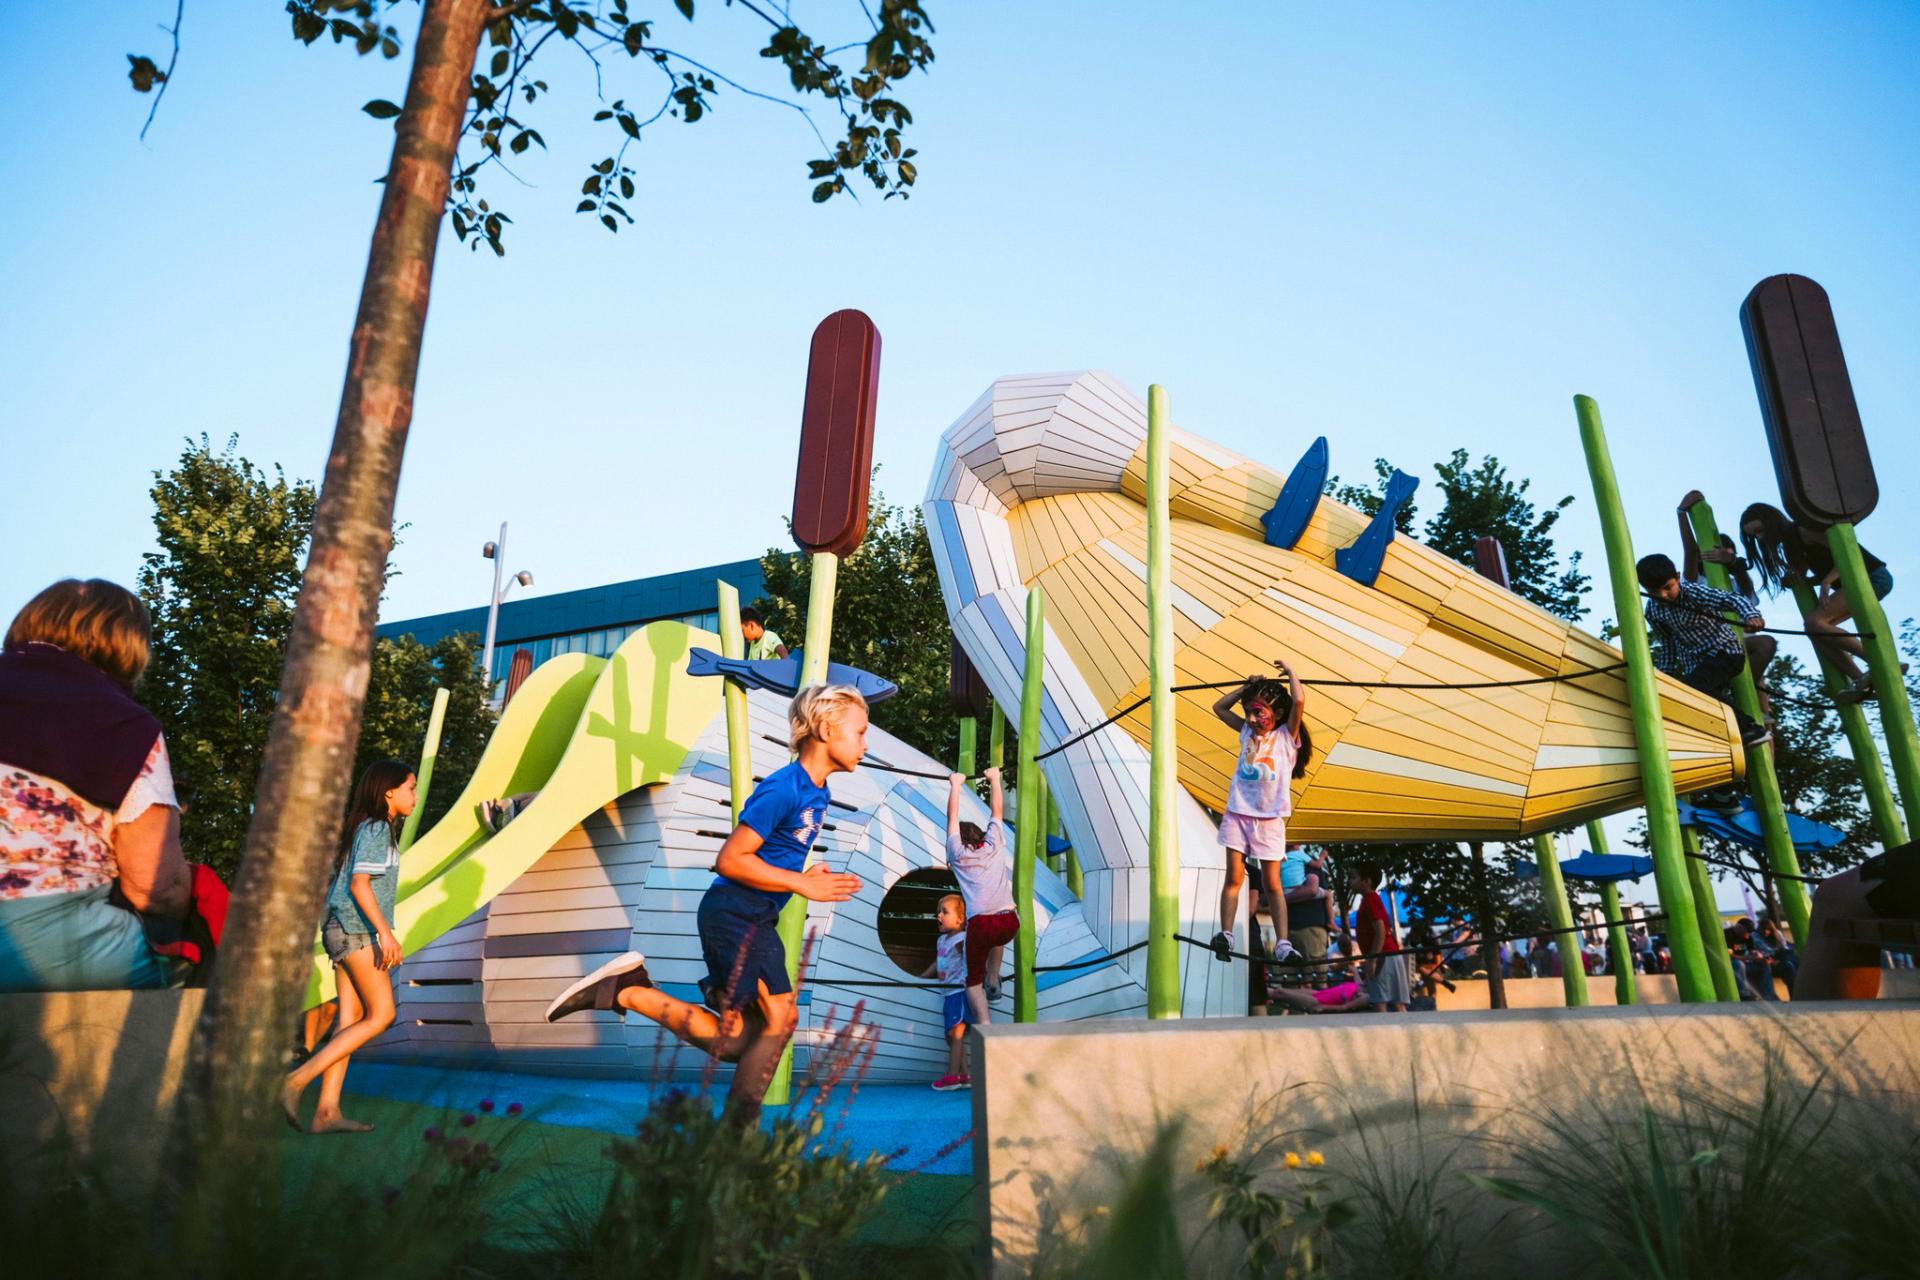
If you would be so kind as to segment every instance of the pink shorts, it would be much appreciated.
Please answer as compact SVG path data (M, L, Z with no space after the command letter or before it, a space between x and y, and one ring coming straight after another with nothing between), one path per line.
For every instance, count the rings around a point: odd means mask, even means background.
M1228 811L1224 816L1219 827L1219 843L1226 848L1239 851L1257 860L1278 862L1284 859L1286 850L1285 818L1256 818Z

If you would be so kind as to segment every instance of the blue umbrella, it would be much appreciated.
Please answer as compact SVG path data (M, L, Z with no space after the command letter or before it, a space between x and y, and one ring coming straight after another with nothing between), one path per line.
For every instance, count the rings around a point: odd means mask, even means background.
M1653 871L1652 858L1628 855L1600 854L1584 851L1576 857L1559 863L1563 877L1595 883L1613 883L1625 880L1638 880ZM1536 878L1539 873L1536 863L1523 859L1516 859L1515 867L1516 875L1521 878Z

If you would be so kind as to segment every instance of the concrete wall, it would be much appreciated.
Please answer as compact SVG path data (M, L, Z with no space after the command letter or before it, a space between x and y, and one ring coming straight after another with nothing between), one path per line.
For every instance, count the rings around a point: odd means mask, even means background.
M1670 1099L1682 1090L1756 1097L1772 1054L1792 1080L1809 1083L1823 1066L1834 1067L1830 1085L1861 1125L1907 1134L1920 1120L1920 1003L1884 1002L1814 1005L1673 1006L1011 1026L997 1023L973 1035L976 1190L987 1268L1022 1275L1035 1256L1110 1205L1124 1174L1166 1122L1182 1122L1175 1169L1184 1174L1217 1145L1239 1158L1260 1148L1324 1151L1330 1173L1386 1170L1402 1181L1445 1164L1447 1188L1465 1188L1455 1172L1510 1170L1516 1145L1535 1141L1542 1107L1577 1117L1581 1128L1637 1117L1646 1097ZM1181 1197L1182 1228L1191 1242L1204 1222L1204 1196L1188 1185ZM1481 1199L1454 1207L1464 1230L1494 1230L1491 1202ZM1550 1255L1525 1256L1542 1243L1515 1239L1516 1272L1535 1266L1564 1270Z
M37 1156L64 1147L83 1162L99 1158L101 1172L134 1185L148 1176L158 1157L185 1063L188 1042L205 994L202 990L128 991L0 995L0 1160L16 1171Z

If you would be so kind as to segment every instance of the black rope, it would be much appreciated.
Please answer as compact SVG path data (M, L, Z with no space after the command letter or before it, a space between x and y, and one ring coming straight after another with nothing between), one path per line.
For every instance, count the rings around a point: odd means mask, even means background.
M959 985L949 982L919 982L895 980L845 980L813 978L806 985L869 988L901 988L939 990L956 990ZM1059 965L1035 966L1034 974L1071 971L1100 966L1147 946L1149 941L1143 940L1120 950L1079 961Z
M1714 618L1746 634L1762 634L1802 636L1812 639L1839 639L1851 637L1864 640L1874 638L1874 633L1859 631L1816 632L1811 630L1767 627L1748 630L1735 621L1726 617L1724 612L1700 608L1681 601L1666 601L1643 593L1642 599L1698 616Z
M1715 858L1703 853L1685 853L1687 857L1728 869L1779 879L1791 880L1811 884L1822 884L1825 877L1812 876L1775 871L1769 868L1756 867L1728 860Z

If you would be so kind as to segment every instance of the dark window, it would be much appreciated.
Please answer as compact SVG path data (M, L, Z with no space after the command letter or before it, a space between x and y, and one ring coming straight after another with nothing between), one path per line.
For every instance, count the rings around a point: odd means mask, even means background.
M958 892L957 882L952 872L943 866L915 869L903 875L887 890L879 906L877 929L880 941L888 957L907 974L918 978L934 964L938 931L936 918L939 901L945 895Z

